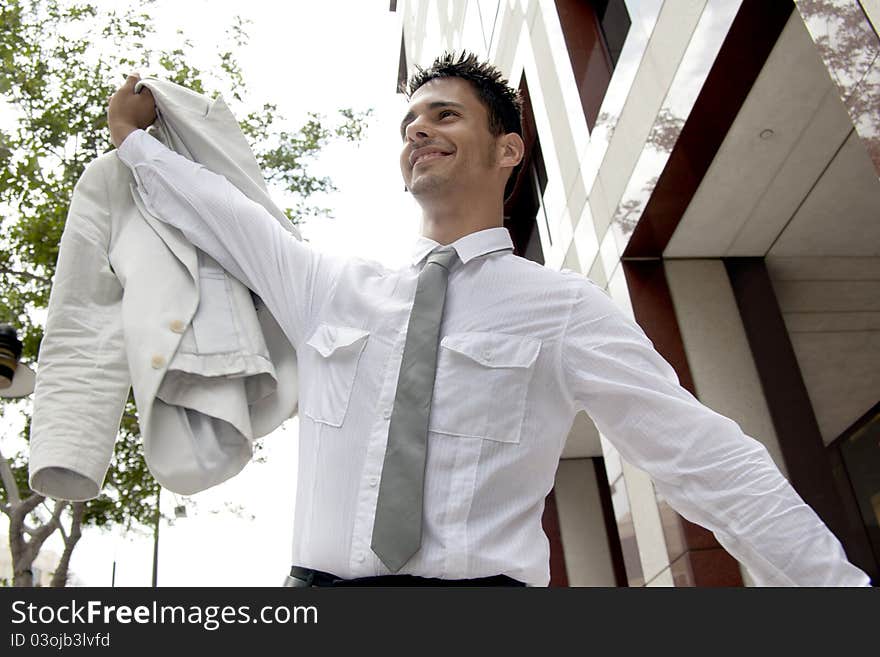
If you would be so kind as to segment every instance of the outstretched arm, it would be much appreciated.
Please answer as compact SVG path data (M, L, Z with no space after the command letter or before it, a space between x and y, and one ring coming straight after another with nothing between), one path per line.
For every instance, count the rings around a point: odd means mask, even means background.
M784 478L761 443L744 434L735 422L709 409L682 388L672 367L658 354L639 326L621 314L604 292L585 280L566 329L563 347L563 369L574 406L585 410L626 460L649 473L659 491L682 516L712 531L722 546L746 566L760 586L862 586L870 584L868 576L848 561L838 540Z

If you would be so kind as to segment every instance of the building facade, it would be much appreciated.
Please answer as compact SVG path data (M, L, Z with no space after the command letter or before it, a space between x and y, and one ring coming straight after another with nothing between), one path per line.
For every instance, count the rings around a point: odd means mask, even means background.
M681 383L708 406L738 422L745 432L764 444L785 476L839 538L851 561L880 580L880 136L880 0L404 0L390 3L400 20L401 46L397 84L445 50L467 49L498 66L524 97L525 162L504 215L519 255L553 268L579 271L604 288L640 325L677 372ZM583 413L573 423L554 488L545 505L544 524L551 543L551 586L738 586L752 584L748 572L721 548L711 533L679 516L655 491L648 475L624 462Z

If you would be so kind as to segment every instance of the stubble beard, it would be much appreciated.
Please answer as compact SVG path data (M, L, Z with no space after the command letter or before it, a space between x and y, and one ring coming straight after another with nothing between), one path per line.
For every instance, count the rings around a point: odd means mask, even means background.
M454 183L450 176L433 173L425 173L412 180L409 188L414 197L432 197L449 191L454 187Z
M458 179L464 172L449 171L444 173L427 172L410 181L409 190L415 198L429 198L446 195L460 189L467 181ZM495 166L497 158L494 139L490 139L486 146L485 157L485 166L490 168Z

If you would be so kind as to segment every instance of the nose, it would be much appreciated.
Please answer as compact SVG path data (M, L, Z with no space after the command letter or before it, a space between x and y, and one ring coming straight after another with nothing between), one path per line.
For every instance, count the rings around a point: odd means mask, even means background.
M422 116L416 116L406 127L405 133L407 141L421 141L430 137L430 128Z

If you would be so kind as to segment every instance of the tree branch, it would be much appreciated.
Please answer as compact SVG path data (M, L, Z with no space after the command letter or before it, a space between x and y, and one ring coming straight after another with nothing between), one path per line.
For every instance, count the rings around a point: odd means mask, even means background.
M51 518L45 524L34 531L28 545L33 551L34 555L38 553L42 545L56 529L60 527L60 516L64 509L68 506L69 502L65 501L57 501Z
M21 501L20 492L9 463L0 451L0 477L6 489L8 498L11 506L15 508ZM8 507L5 507L3 512L9 514Z
M23 271L13 269L6 266L0 265L0 273L21 277L49 284L51 283L51 279L38 275Z
M62 587L66 585L68 576L70 559L73 551L81 536L81 526L85 508L85 502L74 502L71 508L71 516L72 518L69 537L64 540L65 547L54 574L50 585L53 587Z
M58 529L61 534L63 540L66 545L68 541L68 536L64 528L63 523L59 522L58 525Z
M72 519L69 538L65 538L65 544L68 545L74 544L80 539L82 534L81 531L85 508L85 502L76 502L71 505Z
M39 494L35 493L22 501L18 510L22 515L22 522L26 516L38 506L45 497Z

